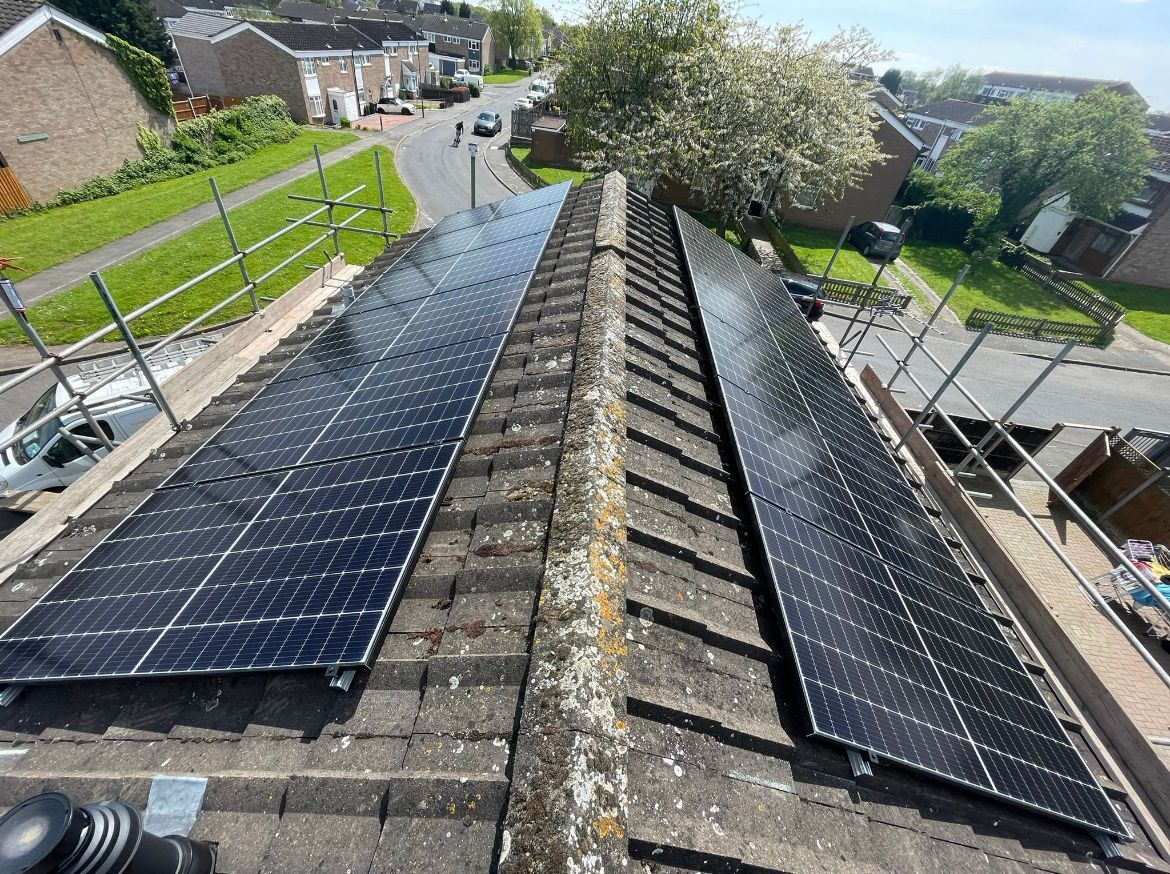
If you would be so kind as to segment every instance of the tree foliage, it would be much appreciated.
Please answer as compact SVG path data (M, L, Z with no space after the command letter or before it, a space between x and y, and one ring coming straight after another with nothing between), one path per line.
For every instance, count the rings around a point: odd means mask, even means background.
M446 15L454 15L456 11L455 7L451 0L441 0L439 13Z
M465 0L461 2L458 9L458 16L461 18L468 19L471 17L472 11L470 4Z
M1021 99L986 111L992 120L966 135L942 157L940 172L954 188L973 187L999 192L1000 204L991 225L1000 233L1034 209L1042 195L1067 190L1077 211L1098 220L1111 218L1126 198L1141 188L1153 152L1144 133L1144 114L1140 101L1099 87L1074 101Z
M530 55L541 34L541 16L533 0L494 0L488 10L487 21L496 37L507 46L509 58L525 57Z
M912 90L917 93L916 106L946 98L969 100L976 96L983 84L984 76L977 71L957 64L944 69L940 68L918 74L911 71L902 71L900 85L904 91Z
M901 86L903 74L898 68L888 68L879 79L879 83L884 87L892 94L897 95Z
M167 65L176 61L170 39L155 11L151 0L54 0L55 7L89 24L104 33L112 34L132 45L158 57Z
M714 0L596 0L583 24L573 29L558 80L558 98L568 110L570 139L583 165L590 170L620 169L635 187L648 193L663 176L691 186L722 221L745 216L752 199L762 200L774 211L784 210L798 200L813 206L839 198L846 188L860 179L882 156L873 139L866 91L848 80L848 70L883 59L870 35L860 30L842 32L829 40L815 43L801 26L767 28L722 10Z

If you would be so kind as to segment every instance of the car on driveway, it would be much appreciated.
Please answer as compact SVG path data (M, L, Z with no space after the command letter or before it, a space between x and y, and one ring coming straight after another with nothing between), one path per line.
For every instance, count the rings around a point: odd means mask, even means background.
M785 275L783 281L793 300L809 322L819 321L824 312L824 304L821 296L819 283L810 278Z
M415 114L415 108L414 104L396 98L385 98L376 105L376 112L382 114L396 114L411 115Z
M473 128L475 134L493 135L502 131L502 119L499 113L494 111L484 110L476 117Z
M849 232L848 241L866 256L888 257L891 261L896 259L900 253L905 238L901 229L894 225L882 222L868 222L860 223Z
M522 96L515 101L514 106L515 109L530 110L534 108L535 103L526 96Z

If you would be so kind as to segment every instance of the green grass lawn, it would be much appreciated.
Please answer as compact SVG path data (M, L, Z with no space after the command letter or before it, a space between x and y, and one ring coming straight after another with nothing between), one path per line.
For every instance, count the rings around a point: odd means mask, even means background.
M512 152L523 164L534 172L537 176L550 185L556 184L566 180L571 180L573 187L579 186L582 182L593 178L593 174L586 171L569 169L551 166L538 161L531 160L531 149L525 148L512 148Z
M840 238L840 233L786 225L780 231L811 274L822 274ZM871 283L878 268L871 264L847 242L834 262L830 277L857 282Z
M984 261L973 268L950 300L949 307L960 320L965 320L973 309L980 308L1033 317L1083 324L1096 324L1092 319L1069 306L1018 272L997 261ZM945 293L963 265L969 261L969 256L957 248L933 243L913 241L904 246L900 257L941 297Z
M12 271L18 280L163 220L211 199L208 177L214 177L221 193L225 194L311 158L314 143L324 152L353 141L357 135L335 131L305 130L292 142L264 147L243 160L175 179L151 184L113 196L57 208L0 222L0 256L20 258L17 262L26 272Z
M223 225L217 218L195 226L187 232L103 273L104 280L123 312L132 310L231 256ZM48 344L75 342L110 321L94 288L87 282L33 306L28 316ZM286 226L285 216L303 216L315 208L313 204L288 200L287 194L320 195L319 183L314 173L229 212L238 242L244 248ZM162 336L179 327L241 286L241 278L234 266L214 276L131 324L136 337ZM363 183L368 187L352 198L360 202L377 204L372 148L325 168L325 174L331 195L340 196ZM391 231L407 233L414 223L415 202L395 171L392 152L379 146L387 205L397 210L390 218ZM246 259L251 276L257 277L315 238L323 229L300 227ZM258 295L276 297L307 277L305 265L319 266L324 260L323 250L333 251L328 240L258 287ZM379 236L341 233L341 246L350 264L368 264L385 246ZM23 342L23 336L10 318L0 322L0 344ZM211 319L219 322L250 311L246 296ZM380 229L378 213L367 213L354 226ZM353 210L337 207L335 217L338 221L353 214Z
M1095 291L1126 308L1128 312L1123 321L1136 330L1157 341L1170 344L1170 290L1166 289L1097 279L1092 279L1087 282Z
M494 85L505 85L512 84L519 81L530 74L523 70L508 70L501 72L490 74L484 76L484 83Z

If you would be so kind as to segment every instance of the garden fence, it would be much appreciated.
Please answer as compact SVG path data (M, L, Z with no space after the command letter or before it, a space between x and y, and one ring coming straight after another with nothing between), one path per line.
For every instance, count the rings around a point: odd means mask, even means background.
M1087 287L1058 277L1050 267L1037 259L1029 257L1019 269L1027 277L1062 299L1078 310L1102 325L1114 326L1119 323L1126 313L1125 309L1112 301L1096 293Z
M979 330L990 324L993 333L1026 338L1065 341L1074 340L1083 345L1103 346L1111 339L1113 324L1090 325L1024 316L981 309L974 309L967 318L965 324L968 329Z

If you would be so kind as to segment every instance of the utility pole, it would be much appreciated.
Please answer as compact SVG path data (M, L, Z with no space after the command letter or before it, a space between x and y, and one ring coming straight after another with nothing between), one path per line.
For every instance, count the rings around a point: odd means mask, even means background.
M470 142L468 148L470 154L471 168L471 206L473 209L476 205L476 185L475 181L476 165L476 157L478 153L478 143Z

